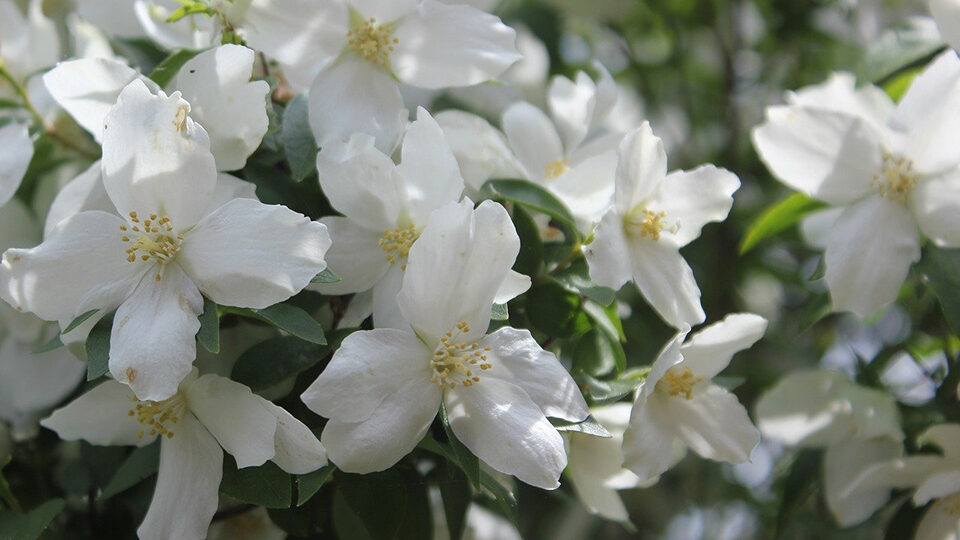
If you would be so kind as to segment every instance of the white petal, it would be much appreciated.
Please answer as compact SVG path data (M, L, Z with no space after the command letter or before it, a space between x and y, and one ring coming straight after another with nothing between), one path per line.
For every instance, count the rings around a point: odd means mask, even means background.
M389 1L377 0L350 0L350 5L361 15L365 18L374 18L380 23L389 23L408 16L413 16L418 4L418 0L393 0Z
M890 488L884 487L847 492L847 487L867 468L877 463L899 457L903 451L899 442L884 438L873 440L851 439L828 446L824 460L824 488L827 505L840 527L848 527L862 522L888 502L890 495Z
M520 244L516 231L505 209L497 203L485 201L474 211L471 201L465 200L462 204L451 203L433 212L423 232L411 249L401 291L396 299L404 316L423 339L436 340L460 322L466 322L470 329L463 338L467 341L476 340L485 334L490 318L490 309L519 252Z
M187 413L181 421L173 438L164 438L161 444L159 471L153 497L148 511L137 531L140 540L166 540L174 538L191 539L205 538L208 527L217 509L219 487L222 476L223 453L216 441L196 419Z
M481 385L488 378L494 378L519 386L542 411L545 415L574 422L582 421L589 413L579 388L565 368L561 365L553 353L543 350L528 331L505 327L483 338L478 345L492 349L485 353L492 368L481 373Z
M178 73L174 86L191 105L191 117L206 128L218 170L227 171L243 168L247 158L259 145L268 128L266 102L270 87L266 81L250 81L255 59L254 51L243 46L227 44L201 53L184 64Z
M673 336L664 346L659 353L651 368L650 372L647 376L642 387L642 392L638 391L638 402L642 399L650 398L655 390L657 385L662 378L670 369L683 361L682 351L681 348L688 332L684 329Z
M666 176L656 197L656 202L649 207L650 211L665 211L667 223L675 224L678 228L676 233L668 236L680 246L684 246L700 236L702 227L708 223L724 221L733 205L733 194L740 186L740 182L736 175L727 170L718 168L712 165L705 165L691 171L677 171Z
M100 161L96 161L91 166L60 189L48 210L44 230L44 237L49 237L60 222L73 215L84 211L99 211L111 213L116 213L115 207L107 194L102 181Z
M325 268L324 255L331 242L325 226L280 205L266 205L255 200L242 198L233 200L206 216L186 235L178 259L184 270L209 298L219 304L243 307L263 308L285 300L299 292L319 273Z
M937 499L956 494L960 494L960 470L955 469L951 470L938 472L925 479L917 488L913 496L913 501L916 506L921 506L933 499Z
M746 313L728 314L722 321L708 326L693 334L681 348L685 366L689 366L695 375L711 379L727 367L733 355L750 347L763 336L768 323L762 316Z
M154 437L138 437L144 427L136 418L128 413L136 405L136 398L128 387L115 381L108 380L83 394L64 407L55 411L47 418L41 421L41 425L56 432L62 440L75 440L82 439L94 445L133 445L142 446L150 443Z
M661 139L655 136L648 122L644 122L642 126L627 134L620 143L618 150L618 164L616 172L616 180L615 207L620 215L625 215L637 206L643 203L654 194L666 175L667 159Z
M429 380L431 376L430 361L431 352L411 333L393 329L376 329L353 333L344 340L325 369L300 397L311 410L324 417L350 423L360 422L369 419L386 399L411 380Z
M960 49L960 3L956 0L931 0L930 5L930 10L942 36L954 49Z
M911 264L919 260L920 254L917 226L909 212L903 205L874 195L848 208L837 221L825 252L826 273L825 278L831 293L835 311L852 311L863 317L870 315L882 306L895 300Z
M397 168L398 173L404 178L409 210L418 222L424 222L431 211L447 203L459 201L464 187L464 180L460 174L459 165L448 144L440 127L427 111L421 107L418 111L417 120L410 125L404 138L401 151L401 163Z
M174 264L168 264L162 271L162 280L156 281L152 273L145 276L132 295L122 303L116 312L111 332L109 361L111 373L115 379L129 385L140 400L162 401L175 394L181 381L189 374L196 355L196 334L200 326L198 316L203 310L203 299L193 282Z
M64 347L43 353L31 353L36 345L22 342L11 336L4 339L0 345L0 370L3 374L3 381L0 381L0 395L18 414L44 412L51 407L60 403L76 389L86 372L86 366ZM57 330L51 325L46 325L50 330L43 337L53 336Z
M953 512L948 509L946 504L934 504L929 508L921 519L914 534L914 540L960 540L960 520Z
M43 14L43 1L37 0L21 3L6 0L0 3L0 57L4 58L5 68L17 79L22 81L31 75L54 64L60 57L60 43L57 25ZM18 4L26 4L26 18L22 13Z
M935 173L945 171L956 166L960 160L950 143L952 128L960 119L957 109L960 105L960 60L955 51L948 50L928 65L921 74L914 78L906 93L902 98L889 122L894 128L903 133L902 153L914 161L917 168L927 173Z
M0 205L4 204L12 198L19 187L33 156L33 144L26 126L18 123L12 123L0 127L0 146L3 150L0 154Z
M951 459L955 459L960 458L960 425L954 424L938 424L929 428L916 438L918 445L934 444L939 447L945 456Z
M921 231L936 244L943 247L960 247L960 169L954 169L946 174L922 180L912 189L908 199L908 205Z
M131 263L126 260L125 245L120 239L122 221L118 216L100 212L85 212L75 215L60 223L46 241L32 249L11 249L4 254L2 275L4 298L13 306L33 313L46 320L72 319L91 309L112 310L130 295L148 268L138 262Z
M213 196L204 214L204 216L214 211L234 199L240 198L249 199L257 199L256 192L256 185L251 182L246 181L226 173L220 172L218 176Z
M511 300L529 290L532 282L530 277L520 273L511 270L499 288L494 299L494 303L499 304L505 304Z
M767 108L766 121L755 129L752 134L754 145L760 157L775 177L793 189L833 204L847 204L860 198L870 189L872 177L882 169L881 136L862 119L850 115L812 108L779 106Z
M368 473L387 469L413 450L427 432L439 409L442 394L438 387L425 378L413 378L408 380L394 392L386 396L370 417L360 423L346 423L339 420L329 420L321 436L321 442L327 450L329 459L343 471L358 473Z
M638 238L630 246L633 278L640 291L650 304L665 321L678 329L695 325L705 321L705 314L700 303L700 292L691 269L676 247L644 238Z
M533 181L541 181L546 178L548 166L565 158L561 139L549 117L538 108L526 102L512 104L504 113L502 119L502 127L510 146L525 170L527 178Z
M151 39L167 49L201 49L208 46L214 42L218 24L212 18L200 15L189 16L174 23L166 22L177 7L175 3L164 1L162 6L157 0L135 0L133 6L140 24L144 31Z
M617 96L616 87L609 73L600 64L596 63L600 77L600 82L596 83L585 73L581 71L577 73L575 82L560 75L554 77L548 89L548 103L551 114L563 136L564 146L568 153L576 149L591 132L607 115L615 103Z
M137 80L124 88L117 103L105 119L103 142L103 181L107 192L121 214L125 216L132 210L144 215L153 213L169 216L176 228L182 230L196 223L202 215L213 193L217 179L216 168L207 133L188 116L190 105L175 93L169 97L154 95L141 81Z
M346 217L330 216L319 219L321 223L327 227L332 243L325 255L325 259L329 268L340 277L340 282L310 285L311 289L329 295L336 295L360 292L369 290L382 279L391 265L386 258L386 254L378 245L383 231L375 231L361 227Z
M748 462L753 449L760 443L760 433L751 422L747 412L734 395L721 387L711 384L700 392L694 392L692 399L685 399L681 396L668 398L668 408L665 414L674 420L677 435L693 450L703 458L734 463Z
M482 117L462 111L451 109L436 114L435 119L442 129L449 145L459 164L460 170L467 186L478 191L486 181L492 178L518 178L523 176L522 167L508 146L506 137Z
M825 250L829 240L830 234L833 230L837 220L844 211L845 207L835 207L810 213L802 219L800 230L805 242L809 245L820 250Z
M788 102L793 105L823 109L857 116L872 123L876 127L883 129L895 107L893 100L881 88L868 84L856 89L856 75L846 72L834 72L822 83L805 87L793 92L788 92Z
M143 30L128 0L77 0L77 12L84 20L94 24L108 33L117 35L121 37L130 37L134 38L145 37Z
M318 144L322 147L334 139L345 139L355 133L365 133L375 137L377 148L388 153L392 152L405 126L408 115L396 82L388 73L365 61L345 59L321 71L314 80L309 92L309 121Z
M44 74L43 81L48 91L60 106L64 108L81 126L94 136L98 143L102 141L104 121L109 111L115 104L122 90L134 80L142 80L150 91L155 92L159 90L158 86L135 70L116 60L101 58L84 58L59 63L55 68Z
M612 150L592 156L571 166L567 172L556 178L548 184L548 188L566 205L576 219L578 228L586 234L613 204L615 189L615 181L618 158L616 152Z
M630 264L630 255L628 241L624 233L623 221L620 215L611 209L603 218L594 231L594 240L583 248L584 255L588 263L590 278L599 285L617 290L625 283L632 279Z
M391 328L403 330L411 330L411 326L405 318L399 306L397 298L402 287L404 272L403 267L398 264L392 264L382 278L372 289L372 307L373 323L376 328Z
M677 439L672 420L664 415L660 401L652 398L651 400L638 400L634 403L629 428L624 432L623 451L624 466L644 480L652 479L669 469L674 463L674 449Z
M320 442L310 429L284 409L264 399L260 398L262 406L276 418L276 431L274 440L275 448L275 455L270 459L286 472L293 474L304 474L314 471L327 464L326 451Z
M499 379L487 378L475 385L447 391L444 399L451 427L457 438L481 460L500 472L515 476L521 481L543 489L554 489L559 486L558 479L567 463L561 436L547 420L539 408L520 387Z
M495 16L465 5L448 5L432 0L421 0L416 13L400 22L393 35L398 41L389 59L391 67L400 80L417 87L436 89L454 86L469 86L496 78L521 57L515 46L516 32Z

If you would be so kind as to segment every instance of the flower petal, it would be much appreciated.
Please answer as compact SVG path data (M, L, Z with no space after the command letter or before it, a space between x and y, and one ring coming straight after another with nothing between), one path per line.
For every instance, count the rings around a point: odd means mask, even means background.
M734 354L749 348L762 337L767 327L767 320L757 315L746 313L728 314L723 320L708 326L693 334L681 348L685 366L689 366L694 374L710 380L727 367Z
M700 236L702 227L708 223L723 221L728 215L733 203L733 194L740 186L740 181L734 173L711 165L705 165L691 171L679 171L669 174L660 185L655 204L649 210L665 212L668 223L675 223L679 229L668 237L679 246L684 246Z
M511 270L499 288L494 299L494 304L505 304L528 290L532 286L532 281L530 277L520 273Z
M908 199L908 205L921 231L937 245L943 247L960 247L960 198L960 170L956 168L945 174L922 180L912 190Z
M391 154L402 134L408 116L397 83L388 73L365 61L349 59L344 59L322 70L313 81L309 94L309 121L318 144L322 147L334 139L345 139L356 133L364 133L375 137L377 149Z
M953 127L960 119L960 114L957 110L960 106L960 59L955 51L948 50L935 59L914 79L889 120L889 124L903 134L902 153L912 160L918 169L929 174L943 172L956 167L960 161L950 142Z
M882 487L846 492L848 486L867 468L881 462L899 457L903 451L901 443L890 439L883 438L874 440L850 439L828 446L824 460L824 489L827 505L840 527L848 527L863 522L890 499L890 487Z
M526 172L527 179L537 182L543 182L547 175L548 166L565 158L561 139L549 117L538 108L526 102L518 102L507 108L502 117L502 128L511 148Z
M32 354L35 345L22 342L9 335L0 344L0 370L3 374L3 380L0 384L0 400L7 402L16 414L26 413L43 412L60 403L76 389L86 372L86 366L64 347L42 353ZM56 330L52 325L45 325L50 329L44 337L55 334Z
M793 92L788 92L788 102L792 105L822 109L854 115L870 122L878 128L884 128L896 106L888 94L879 87L869 84L856 88L856 75L846 72L834 72L822 83L805 87Z
M49 237L60 222L75 214L86 211L100 211L115 214L116 210L103 185L101 173L101 161L96 161L91 166L60 189L48 210L44 230L44 238Z
M337 295L360 292L369 290L381 280L391 266L378 243L382 233L373 231L359 226L347 218L336 216L327 216L319 220L327 229L332 242L324 257L329 268L340 277L340 281L333 283L312 284L309 288L328 295Z
M673 420L665 416L661 403L655 399L646 400L638 399L633 406L629 427L624 433L623 448L623 465L644 480L653 479L670 468L676 462L674 448L677 443ZM652 383L648 381L644 386Z
M184 387L183 392L188 402L190 411L217 440L224 450L235 457L238 468L261 465L275 456L275 434L277 427L276 417L262 405L262 398L253 394L248 387L224 377L207 373Z
M411 380L429 380L431 376L430 359L431 352L411 333L394 329L376 329L354 333L345 338L326 368L301 396L302 401L313 411L324 417L350 423L361 422L371 417L386 399Z
M214 191L217 177L214 159L210 151L209 137L203 128L189 117L190 105L175 93L168 97L161 93L155 96L140 80L135 80L122 91L117 103L105 119L103 142L103 181L107 192L122 216L134 211L144 214L154 213L168 216L180 231L194 224L201 218Z
M700 291L691 269L676 247L641 237L630 244L630 255L633 278L640 291L649 303L666 322L679 329L699 324L705 320L705 314L700 303Z
M863 317L869 316L882 306L895 300L910 266L920 258L919 237L916 224L909 212L903 205L885 199L879 196L873 196L850 207L838 218L825 253L826 272L825 276L833 301L834 309L838 311L852 311Z
M203 299L196 286L176 264L168 264L162 271L162 277L158 282L151 273L143 278L133 294L122 303L116 312L111 332L109 362L111 373L115 379L129 385L140 400L159 401L167 399L175 394L181 381L189 374L196 355L196 334L200 326L198 317L203 310Z
M417 87L432 89L472 85L496 78L521 57L515 46L516 32L495 16L465 5L449 5L433 0L421 0L417 12L403 19L397 26L393 36L398 40L389 58L393 71L401 81Z
M553 353L543 350L528 331L504 327L484 337L477 345L491 348L485 353L492 368L481 375L481 384L488 378L494 378L519 386L542 411L547 416L578 422L584 420L589 412L578 386Z
M0 127L0 147L3 151L0 155L0 207L12 198L19 187L34 153L33 144L26 126L18 123L12 123Z
M218 173L218 175L214 193L204 214L204 216L214 211L234 199L240 198L249 199L257 199L256 192L256 185L251 182L238 178L227 173Z
M920 446L928 444L933 444L939 447L945 456L951 459L955 459L960 458L960 425L954 424L938 424L929 428L917 437L917 442Z
M615 208L619 214L625 215L654 195L666 175L667 165L667 158L661 139L655 136L648 122L644 122L640 127L624 136L618 148L618 163L615 180Z
M399 306L397 298L402 287L404 271L401 265L391 264L384 276L372 289L372 307L373 323L376 328L391 328L403 330L411 330L410 324L406 320Z
M846 208L843 207L834 207L812 212L803 218L800 228L804 241L812 247L822 250L826 249L829 239L830 234L833 230L837 220Z
M618 290L627 282L632 279L630 267L630 248L624 232L622 217L612 209L603 218L594 231L594 240L583 248L584 255L588 264L590 278L598 285Z
M138 422L137 417L127 413L136 405L136 398L127 386L112 380L107 380L83 394L64 407L56 410L48 417L41 421L41 425L56 432L62 440L75 440L82 439L94 445L130 445L143 446L153 441L153 436L138 437L143 431L144 426Z
M960 49L960 3L955 0L931 0L930 5L930 10L942 36L954 49Z
M574 81L562 76L554 76L548 89L548 103L550 111L562 136L567 153L573 152L602 121L611 110L617 99L617 92L615 84L608 71L598 63L594 63L600 76L598 84L582 71L578 72Z
M350 5L362 16L366 18L374 18L380 23L389 23L408 16L413 16L417 8L418 0L392 0L388 2L381 0L350 0Z
M913 496L913 501L916 506L920 506L924 505L933 499L938 499L955 494L960 494L960 470L954 469L938 472L925 479L917 488Z
M112 310L130 295L147 269L145 265L127 262L124 243L120 240L122 220L117 216L101 212L84 212L70 217L59 224L42 244L31 249L10 249L4 255L0 278L3 282L2 296L12 305L33 313L45 320L71 319L91 309Z
M436 114L434 118L443 131L452 151L458 162L461 173L467 186L474 190L479 190L488 179L495 178L518 178L523 176L522 167L508 146L506 136L481 117L464 111L449 109Z
M401 151L401 163L396 169L405 182L408 209L417 222L425 222L430 212L447 203L459 201L464 188L464 181L461 175L457 161L450 148L440 127L425 109L419 107L417 115L417 120L411 123L404 138Z
M543 489L556 489L559 485L558 479L567 463L562 437L547 420L541 410L520 387L500 379L486 378L476 385L446 391L444 399L451 428L458 439L479 458L497 471L515 476L521 481Z
M676 423L675 429L677 434L688 446L702 457L709 459L734 463L748 462L753 449L760 443L760 433L750 420L747 412L734 395L721 387L711 384L702 391L694 393L692 399L685 399L681 396L667 398L668 405L665 414Z
M260 398L262 406L275 417L277 423L274 441L275 453L271 460L283 470L292 474L304 474L314 471L327 464L326 450L310 429L284 409L275 405L266 399Z
M615 192L615 178L618 158L616 152L612 150L591 156L571 166L567 172L556 178L548 184L550 191L563 201L577 221L578 228L587 234L596 222L600 220L606 211L612 206Z
M153 497L146 515L136 533L141 540L167 540L173 538L204 538L217 508L219 487L222 476L223 452L217 442L195 418L188 414L180 421L175 437L164 438L161 444L159 471Z
M319 273L325 269L324 255L331 242L325 226L280 205L266 205L256 200L239 198L231 201L206 216L186 235L178 259L185 272L209 298L219 304L255 308L264 308L287 299L300 291Z
M951 511L946 504L934 504L924 514L916 528L913 538L916 540L960 540L960 522L954 512Z
M335 419L328 421L321 436L321 442L327 450L329 459L343 471L363 474L387 469L413 450L427 432L439 409L442 394L438 387L425 378L407 379L397 390L386 396L371 415L360 423L348 423Z

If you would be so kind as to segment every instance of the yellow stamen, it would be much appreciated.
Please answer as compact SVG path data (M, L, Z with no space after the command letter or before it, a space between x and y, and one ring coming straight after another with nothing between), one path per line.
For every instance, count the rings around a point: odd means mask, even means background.
M546 166L545 173L545 178L548 180L553 180L569 171L569 164L568 160L560 158L550 163Z
M655 241L659 240L662 232L665 230L672 233L676 233L679 229L679 224L675 224L668 229L666 220L667 216L666 211L660 211L656 212L642 207L638 207L626 215L624 219L624 224L625 228L629 233L638 234L642 237L648 237Z
M391 231L384 231L383 236L379 239L378 243L380 247L384 252L387 260L390 264L400 263L402 268L405 269L407 257L412 246L421 233L411 224L409 227L399 227Z
M883 154L883 162L881 172L874 175L872 182L873 186L877 188L882 196L894 202L905 203L910 192L919 180L919 174L915 171L913 162L897 155L892 154L884 149Z
M682 395L689 401L692 397L692 393L694 386L703 380L703 377L695 376L689 367L685 367L681 370L674 368L670 369L657 384L657 388L663 387L670 396L677 396Z
M363 59L387 69L389 56L395 49L398 39L392 36L393 30L392 26L388 24L377 24L376 18L369 18L354 25L348 32L348 49L356 53Z
M153 260L162 266L174 258L179 251L183 240L183 234L177 232L171 224L168 216L159 217L155 214L150 214L150 218L141 222L137 212L131 211L129 217L132 232L139 234L134 238L127 234L121 235L121 242L132 243L125 251L127 261L132 262L139 260L143 262ZM157 271L154 278L158 281L162 278L162 271ZM127 225L121 225L120 230L125 233L128 229Z
M158 435L171 438L175 435L172 429L173 425L177 424L185 406L185 402L179 393L166 400L158 402L148 401L138 401L132 409L128 410L128 415L136 417L139 423L149 428L149 436ZM140 430L137 438L142 438L147 434L146 430Z
M476 342L459 342L460 339L470 332L470 327L464 320L455 325L455 330L446 332L432 355L431 366L434 371L430 381L436 384L442 389L453 389L460 385L468 387L480 382L479 372L473 370L485 371L492 367L485 354L491 350L490 346L482 347Z

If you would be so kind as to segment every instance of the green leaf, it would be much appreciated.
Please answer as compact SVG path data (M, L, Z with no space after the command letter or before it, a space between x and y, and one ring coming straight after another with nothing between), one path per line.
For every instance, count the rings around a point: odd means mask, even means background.
M299 338L312 343L323 345L327 344L323 329L317 321L301 308L288 304L277 304L268 308L251 310L261 319Z
M821 256L816 267L813 272L807 280L807 281L812 282L820 280L824 278L826 270L825 256Z
M220 492L237 500L270 508L288 508L292 506L292 477L270 461L260 466L237 469L235 461L228 455L224 455L223 477L220 487Z
M584 421L577 423L573 423L553 418L548 419L558 431L565 432L576 432L603 438L609 438L613 436L590 415Z
M311 283L333 283L341 281L341 278L331 270L328 268L316 275L311 281Z
M420 540L432 538L434 530L433 519L428 491L428 484L413 468L403 468L399 471L404 478L404 484L406 489L405 506L400 527L396 535L397 540Z
M93 309L82 314L77 317L70 323L63 330L48 341L32 350L32 354L39 354L51 351L63 346L64 345L60 337L62 335L70 332L75 329L99 311L98 309Z
M337 490L353 516L357 518L368 535L375 540L387 540L396 538L403 521L408 495L404 479L396 469L389 469L385 471L362 475L341 473L337 473ZM335 523L345 515L335 510L334 517ZM352 538L341 534L340 538Z
M10 511L0 511L0 539L7 540L35 540L41 537L57 515L61 513L65 506L65 501L61 499L52 499L41 504L26 514Z
M507 304L493 304L491 310L491 320L500 321L505 321L509 319L509 315L508 308Z
M335 470L335 466L331 465L327 465L317 470L307 474L296 476L298 496L296 506L301 506L308 502L327 481Z
M92 381L104 375L109 369L110 333L111 335L112 319L106 319L100 321L91 331L87 338L85 345L87 360L87 380Z
M451 465L449 461L444 461L440 467L440 476L437 481L440 492L449 533L451 540L458 540L462 538L466 523L466 515L472 500L472 491L469 483L462 471Z
M171 23L176 22L189 15L198 14L203 14L209 16L216 15L217 11L213 8L201 2L193 0L177 0L182 6L176 10L166 19L165 23Z
M301 93L287 104L283 117L281 136L286 157L294 180L299 182L316 170L316 156L318 148L308 120L308 101Z
M616 292L612 289L596 285L589 277L589 270L585 259L580 257L575 260L566 268L557 273L553 276L555 280L565 288L570 291L584 296L603 306L609 306L616 300Z
M107 499L132 487L147 478L157 473L159 465L160 441L158 440L146 446L135 449L117 470L101 492L98 499L102 501Z
M64 346L64 344L60 337L60 332L54 336L50 340L34 348L31 352L33 354L40 354L52 351Z
M920 66L915 68L906 70L891 77L883 86L884 91L895 101L899 101L903 96L914 80L923 70L925 66Z
M814 450L807 449L799 451L782 486L783 495L777 515L776 528L778 533L784 531L792 516L815 492L822 458L822 450Z
M199 318L200 326L196 337L198 342L208 351L215 354L220 353L219 330L219 318L217 310L217 304L208 298L204 297L203 311Z
M486 185L492 188L500 197L530 209L549 216L569 227L572 232L577 230L574 218L567 207L551 193L540 186L527 180L511 179L503 180L489 180Z
M531 276L539 276L544 257L544 247L539 228L530 213L525 210L522 205L516 204L513 208L513 221L521 242L520 250L513 268L517 272Z
M626 363L625 354L620 343L598 328L593 328L577 340L574 350L573 370L596 377L604 376L615 370L619 373L625 369Z
M763 214L750 225L738 249L741 255L746 253L755 247L760 242L775 235L796 224L807 214L825 207L824 203L815 200L801 193L794 193L765 210Z
M330 350L329 346L313 344L292 336L282 336L261 342L246 350L238 359L234 365L231 376L232 379L255 390L262 390L280 383L315 365L327 355Z
M954 335L960 335L960 249L939 248L931 245L924 249L922 258L917 268L922 274L938 299L944 315Z
M194 50L180 49L167 57L150 73L149 78L155 82L159 87L164 87L171 82L185 63L203 51L201 50Z
M581 300L577 294L569 292L556 282L546 282L533 286L526 295L526 313L532 327L551 336L567 336L586 331L590 326L589 321L581 308Z
M333 514L333 526L337 538L355 540L372 540L372 537L365 527L361 517L350 505L341 491L338 490L334 495L332 508Z
M598 403L609 403L614 402L631 393L643 383L644 377L623 377L618 379L608 380L601 380L588 376L582 376L586 384L586 393L593 402Z
M93 309L78 316L72 321L62 330L61 334L66 334L70 332L78 327L87 320L99 311L98 309Z
M461 442L456 437L450 425L445 405L441 404L439 415L450 445L456 457L456 462L464 472L471 483L478 489L480 485L480 472L479 459Z

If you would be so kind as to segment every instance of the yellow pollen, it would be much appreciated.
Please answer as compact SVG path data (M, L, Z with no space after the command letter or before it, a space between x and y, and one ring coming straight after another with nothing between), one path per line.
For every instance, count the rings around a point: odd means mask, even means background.
M625 227L631 233L638 234L642 237L648 237L655 241L659 240L662 232L665 230L672 233L676 233L679 229L678 223L668 229L666 220L667 216L666 212L662 211L656 212L643 208L638 208L631 211L624 219Z
M913 169L913 162L883 150L883 162L881 172L874 175L872 182L873 186L877 188L882 196L894 202L905 203L908 195L919 179L919 174Z
M545 176L547 180L553 180L569 171L569 162L565 159L560 158L548 164L545 169Z
M466 322L462 321L455 326L455 330L446 332L433 354L431 364L433 371L431 382L436 384L442 389L453 389L460 385L468 387L480 382L479 372L492 368L488 362L486 354L492 349L488 346L483 348L476 342L459 342L458 339L470 332L470 327Z
M174 125L177 131L184 131L186 127L186 118L187 120L188 107L182 104L178 109L175 115L174 121Z
M183 239L183 235L177 232L171 224L168 216L159 217L155 214L150 214L150 219L141 221L137 212L129 212L130 230L140 235L134 239L128 234L121 235L121 242L132 243L125 251L127 261L134 262L138 260L145 262L153 259L158 263L162 265L170 261L180 249ZM120 230L125 233L128 229L127 225L121 225ZM158 282L161 278L161 273L157 272L154 277Z
M387 261L393 264L400 262L402 269L406 269L406 261L412 246L421 233L411 224L409 227L399 227L392 231L384 231L383 236L379 239L378 244L385 254Z
M661 384L665 384L665 388L670 396L676 396L683 395L687 401L691 399L694 386L703 380L703 377L694 376L693 372L688 367L684 367L682 371L675 368L670 369L664 376L658 384L658 389Z
M398 39L392 36L393 30L392 26L388 24L377 24L376 19L370 18L352 26L348 33L348 46L349 50L356 53L362 58L384 68L388 67L389 56L395 49Z
M139 430L137 437L142 439L145 435L153 436L158 435L170 438L174 437L173 425L177 424L184 407L184 400L177 394L166 400L158 402L148 401L138 401L132 409L128 410L128 416L135 416L138 422L150 429Z

